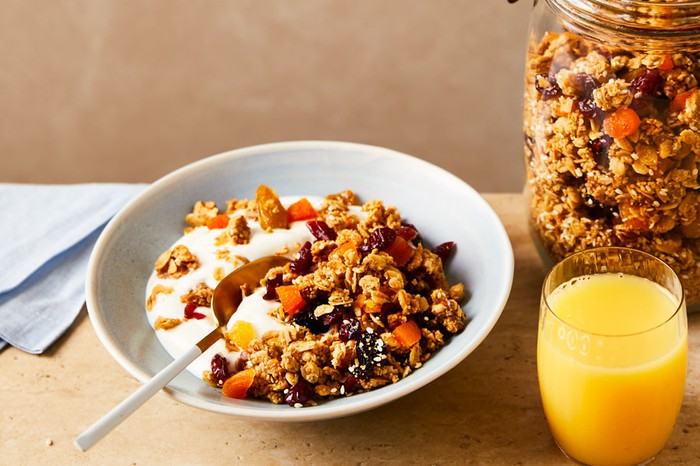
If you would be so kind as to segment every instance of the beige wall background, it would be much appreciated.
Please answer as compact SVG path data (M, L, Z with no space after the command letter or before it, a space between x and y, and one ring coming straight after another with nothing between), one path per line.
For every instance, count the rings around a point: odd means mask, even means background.
M230 149L267 142L304 139L334 139L380 145L415 155L450 170L482 192L519 191L523 185L521 94L525 44L531 2L523 0L515 4L497 0L0 0L0 181L47 183L100 182L149 182L186 163Z

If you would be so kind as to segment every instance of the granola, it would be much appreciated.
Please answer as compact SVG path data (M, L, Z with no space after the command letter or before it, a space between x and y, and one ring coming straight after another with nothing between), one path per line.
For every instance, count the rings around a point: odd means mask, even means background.
M697 78L700 74L700 54L690 52L656 53L617 49L584 39L569 32L548 32L535 44L531 44L527 65L524 110L525 147L531 228L547 255L555 261L584 248L611 245L638 248L664 259L681 277L689 306L700 304L700 224L698 163L700 152L700 91Z
M149 316L160 338L190 338L193 327L214 324L210 306L214 285L238 265L263 255L280 254L293 259L287 265L270 269L257 290L245 290L245 297L229 326L226 338L206 356L211 362L200 374L205 381L222 389L224 396L260 398L297 407L317 404L321 400L350 395L394 383L418 369L455 334L464 330L468 320L460 305L466 295L463 283L449 284L442 263L455 244L447 242L432 250L423 244L415 227L405 223L396 209L374 199L360 206L352 190L309 201L306 197L293 202L279 198L267 187L257 191L267 197L264 204L259 200L230 200L223 215L212 201L196 203L192 213L185 218L190 227L183 238L159 257L147 293ZM262 218L267 215L276 215L275 228ZM270 242L265 251L251 249ZM280 208L284 209L286 221L281 217ZM232 258L239 258L239 264L232 264Z
M156 261L155 265L155 269L159 277L164 278L180 278L198 267L198 260L185 245L179 245L163 252Z

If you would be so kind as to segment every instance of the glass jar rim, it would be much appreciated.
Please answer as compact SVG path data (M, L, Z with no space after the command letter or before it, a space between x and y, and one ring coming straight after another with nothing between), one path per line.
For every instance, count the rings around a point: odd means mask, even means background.
M690 13L697 13L697 10L700 6L700 0L662 0L658 1L644 0L553 0L557 3L576 8L598 8L603 11L637 13L653 18L677 16Z
M541 299L547 313L551 315L559 324L582 333L596 337L615 339L621 339L633 337L650 333L665 326L677 318L678 314L685 309L685 292L681 281L677 274L666 262L651 254L632 248L616 246L610 247L603 246L580 251L568 256L551 268L545 277L541 290ZM636 254L658 263L666 270L670 272L679 288L680 298L675 309L668 317L657 324L640 331L618 334L611 334L595 332L584 329L564 319L554 310L550 304L546 290L547 286L555 271L559 267L565 262L571 261L578 257L588 254L593 254L603 250L613 251L618 250L624 252Z
M608 42L630 45L641 39L648 39L652 41L651 47L656 47L655 41L666 41L670 40L681 41L689 39L697 41L700 37L700 0L675 1L671 2L651 2L647 0L545 0L546 4L561 18L566 28L572 32L591 38L598 38Z

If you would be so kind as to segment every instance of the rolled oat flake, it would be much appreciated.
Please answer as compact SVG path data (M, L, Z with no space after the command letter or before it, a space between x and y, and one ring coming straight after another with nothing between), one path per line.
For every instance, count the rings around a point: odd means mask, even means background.
M544 261L550 264L575 252L597 246L625 246L643 250L665 260L682 278L689 311L700 311L700 84L700 1L668 0L535 0L527 46L524 98L524 149L527 178L526 185L530 230Z

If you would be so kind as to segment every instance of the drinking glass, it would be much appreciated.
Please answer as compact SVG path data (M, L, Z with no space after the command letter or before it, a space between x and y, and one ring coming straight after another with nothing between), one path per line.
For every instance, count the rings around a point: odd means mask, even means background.
M674 428L684 395L687 360L687 319L683 289L679 279L672 269L658 258L634 249L610 247L582 251L562 260L547 275L542 290L538 330L537 361L539 383L544 412L554 438L561 450L569 457L584 464L605 465L633 465L647 462L663 449Z

